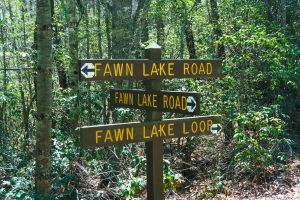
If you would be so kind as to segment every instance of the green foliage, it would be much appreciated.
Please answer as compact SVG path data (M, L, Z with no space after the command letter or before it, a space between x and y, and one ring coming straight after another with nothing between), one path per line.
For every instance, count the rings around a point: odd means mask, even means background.
M165 189L175 190L175 185L174 187L175 181L175 174L171 168L170 163L170 161L166 160L162 161L164 162L163 170L164 176L164 189L167 190Z
M33 172L34 166L34 162L31 162L25 167L18 170L17 171L15 175L8 180L2 182L0 186L0 199L9 200L33 200L35 196L34 195L33 191L34 187Z
M280 103L284 100L288 100L290 95L297 92L297 87L299 90L299 62L297 58L300 54L299 48L295 45L291 44L280 32L272 34L268 34L264 27L248 25L243 27L238 31L232 35L225 35L222 40L222 41L227 48L225 64L226 65L224 69L225 73L233 77L235 81L237 81L236 87L239 98L239 105L243 106L245 103L250 109L254 105L261 104ZM241 107L243 110L248 107Z
M64 134L57 130L55 130L53 134L52 145L52 195L56 197L66 197L71 194L75 186L79 183L80 179L79 175L72 170L74 163L74 158L79 155L80 149L76 148L75 147L71 137L65 134Z
M146 158L143 156L134 156L133 159L131 168L129 168L130 179L128 180L123 180L121 181L121 185L120 196L125 198L132 197L136 197L144 193L144 192L146 188L146 175L145 177L146 169ZM163 162L163 173L164 189L176 190L175 187L175 181L180 182L183 180L179 180L175 179L175 174L171 168L170 163L169 161L164 159Z
M289 152L287 152L285 147L290 145L291 141L287 138L287 134L285 130L285 125L284 121L280 118L279 113L278 106L273 106L271 107L264 107L262 111L256 112L252 111L245 114L242 114L236 117L236 127L234 131L234 155L233 159L236 166L245 170L249 172L253 172L258 173L267 170L269 166L274 165L278 163L286 160Z
M273 18L270 22L266 17L265 1L248 1L234 0L218 1L219 22L224 36L218 41L212 30L210 1L191 0L177 1L155 0L145 3L145 7L137 9L138 14L134 26L130 26L133 33L131 42L141 43L140 36L145 34L143 29L147 28L148 41L143 44L158 40L158 25L161 25L162 59L188 57L185 30L189 22L193 33L197 58L215 58L215 45L222 42L225 47L225 58L223 62L223 78L219 80L177 79L164 79L163 90L186 91L194 91L200 93L201 103L201 111L202 115L221 114L226 135L234 134L232 145L227 148L234 153L233 162L238 169L255 174L285 161L289 155L291 141L286 137L293 134L298 137L300 125L300 68L299 23L300 15L298 1L286 1L287 21L286 27L280 26L281 10L279 1L271 1L271 10ZM84 150L77 147L72 125L75 115L79 115L78 127L106 123L111 111L109 104L109 88L117 85L111 81L92 83L81 83L78 92L70 83L75 69L71 66L70 43L75 38L68 38L73 25L70 21L69 2L54 0L53 31L53 83L52 130L52 190L53 198L70 199L69 194L81 189L78 185L83 182L74 162L81 164L87 169L89 175L105 174L105 182L99 186L118 188L120 198L132 198L144 195L146 180L146 156L133 154L136 145L112 148L105 147L94 150ZM25 155L34 151L36 124L36 81L35 70L7 71L6 76L0 69L0 133L1 153L7 155L8 161L3 163L0 156L0 199L34 199L34 165L33 158L28 159ZM37 53L36 48L36 26L34 1L24 0L0 0L1 15L0 24L5 30L0 37L0 68L4 67L3 50L6 50L6 68L36 68ZM108 37L114 41L111 27L119 24L111 16L112 6L101 0L101 14L98 16L96 1L88 1L77 7L88 6L89 25L85 26L83 14L77 9L78 19L79 39L78 58L87 57L87 27L89 31L90 53L91 58L99 58L99 41L103 51L102 58L108 58ZM200 194L200 198L212 198L224 187L224 171L218 170L206 172L210 178L206 185L207 189ZM135 121L143 118L145 112L123 108L113 110L113 122ZM164 159L164 189L175 190L177 181L172 163ZM188 156L197 148L203 150L215 144L209 142L199 145L203 138L198 137L190 140L185 146ZM62 68L65 72L68 88L64 90L60 87L58 73ZM143 86L140 81L126 82L121 87L126 88L130 85L139 89ZM181 156L180 149L172 146L170 152L175 152L172 157ZM171 113L165 113L163 118L182 117L182 115ZM28 134L25 130L26 116L28 120ZM139 46L132 51L144 51ZM81 104L75 108L77 100ZM5 111L6 119L1 118ZM86 193L81 191L82 199ZM134 11L134 5L128 12ZM119 49L125 53L128 49ZM119 165L122 169L114 169ZM7 131L2 131L3 126Z
M125 197L132 197L136 196L141 193L145 189L146 185L146 178L144 174L145 174L146 168L146 160L145 156L134 155L131 165L131 168L129 168L130 180L122 180L121 183L121 187L120 196ZM123 154L126 153L123 150Z
M123 181L121 187L121 194L119 194L123 197L133 197L141 193L142 189L145 189L146 181L146 177L133 177L131 180L127 181Z

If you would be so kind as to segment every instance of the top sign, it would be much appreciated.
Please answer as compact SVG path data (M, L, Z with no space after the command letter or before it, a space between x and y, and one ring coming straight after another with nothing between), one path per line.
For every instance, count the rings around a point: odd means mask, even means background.
M153 79L176 78L217 78L222 76L222 64L221 60L149 60L145 59L133 60L81 60L79 65L80 69L80 81L117 80L140 80Z

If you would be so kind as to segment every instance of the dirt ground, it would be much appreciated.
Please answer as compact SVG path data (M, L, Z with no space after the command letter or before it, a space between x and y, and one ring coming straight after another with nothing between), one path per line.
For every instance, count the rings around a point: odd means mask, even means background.
M242 200L300 200L300 161L299 156L288 163L287 169L275 175L269 180L265 182L260 184L248 182L247 181L233 184L232 181L225 182L225 185L221 191L213 192L209 191L205 185L205 182L200 180L196 180L187 188L183 190L175 192L170 192L166 199L171 200L193 200L198 199L237 200L235 199Z

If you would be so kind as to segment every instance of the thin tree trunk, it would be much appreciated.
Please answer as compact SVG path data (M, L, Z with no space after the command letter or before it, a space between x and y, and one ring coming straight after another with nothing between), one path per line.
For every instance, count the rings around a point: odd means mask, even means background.
M70 78L70 85L73 90L77 90L78 88L78 76L79 72L77 64L78 64L78 19L76 9L76 5L74 1L73 0L69 0L69 12L70 16L69 23L69 46L70 66L72 72L73 72Z
M6 147L7 143L6 141L8 137L7 136L7 111L6 101L3 101L2 107L1 118L1 123L0 121L1 127L1 139L1 149L0 149L4 164L7 164L8 162L8 158L6 152L7 154ZM0 28L2 48L3 70L3 92L5 96L7 93L7 70L6 51L6 40L5 35L6 31L4 29L4 25L0 25ZM5 17L4 11L2 10L2 19L6 18Z
M271 4L270 0L265 0L265 5L266 9L267 19L270 23L271 22L273 21L273 16L271 10Z
M102 18L101 13L101 5L100 0L97 0L97 15L98 13L97 20L97 26L98 32L97 30L98 42L98 53L100 58L104 57L103 56L102 47L102 29L101 16Z
M132 32L131 28L133 24L132 22L131 12L129 12L133 9L131 7L132 3L131 0L123 0L121 1L117 0L113 0L112 13L112 55L114 59L125 59L130 57L131 53L131 47L133 47Z
M286 0L282 0L280 1L281 5L281 26L283 30L284 31L285 31L286 25L287 15L286 8L287 4L286 6L287 3Z
M101 4L100 0L97 0L96 4L97 8L97 27L98 33L97 31L98 41L98 54L101 59L103 57L102 42L102 32L101 13ZM107 99L104 95L102 98L102 103L103 107L102 112L102 122L104 123L106 122L107 110ZM105 88L106 83L104 80L101 84L101 88L102 92L107 92L106 87Z
M37 66L37 49L38 51L37 47L38 43L37 45L38 41L37 34L37 21L36 19L35 23L34 34L33 32L34 36L34 39L32 47L33 52L32 57L33 62L34 60L34 66ZM35 73L34 78L34 92L37 98L37 77Z
M134 44L134 33L133 31L135 14L136 10L134 11L134 7L135 5L137 10L138 6L133 4L138 2L131 0L125 0L121 1L117 0L112 0L113 3L111 8L112 12L112 57L115 59L128 59L133 56ZM118 87L122 86L123 81L117 81Z
M219 20L219 16L218 9L217 0L210 0L211 10L212 23L213 27L214 35L216 36L216 40L219 40L222 36L223 35L220 24ZM224 59L225 55L225 49L223 43L218 43L216 46L216 54L217 58Z
M184 55L185 47L184 41L185 29L185 25L183 22L182 25L180 28L180 46L179 55L180 59L183 59Z
M234 33L237 32L237 21L236 19L237 15L237 11L236 13L237 9L237 4L236 6L237 2L236 0L233 0L233 29Z
M85 29L86 33L86 56L88 60L90 57L90 38L89 23L88 3L86 0L85 5L85 27L86 31Z
M194 59L196 58L196 54L195 43L194 36L192 28L192 24L188 17L187 8L186 4L187 3L183 2L183 6L184 20L184 30L185 36L187 47L189 53L189 57L190 59Z
M24 148L27 146L28 140L26 139L29 134L30 134L29 125L29 114L28 109L26 103L25 94L23 86L23 79L22 75L23 73L21 70L20 73L17 73L17 77L19 82L19 90L21 98L22 112L23 122L25 133L24 138L24 142L23 146ZM26 46L26 38L24 35L26 35L25 29L25 25L24 8L22 7L21 9L23 26L23 46L22 48L25 52ZM13 12L12 11L11 4L12 3L8 2L8 6L9 10L11 24L14 24ZM16 50L17 51L18 48L16 44L16 40L17 39L13 38L13 51L14 55ZM13 60L14 66L15 64L18 66L21 64L18 58L17 59L16 57L17 61Z
M104 12L105 20L105 28L107 44L107 58L110 59L111 59L112 55L112 48L111 29L111 15L108 4L106 4L104 9L105 13ZM103 109L102 113L103 119L103 123L106 124L112 123L112 112L109 110L107 104L108 106L107 98L105 97L104 96L102 100L103 102ZM102 85L102 92L104 93L108 92L107 89L105 81Z
M144 9L143 15L141 19L141 42L144 43L148 41L149 39L149 27L148 12L150 4L150 0L149 0L145 6Z
M110 19L111 17L110 12L107 4L105 15L105 19L106 31L107 47L107 52L108 58L109 60L112 56L112 47L111 30L111 23Z
M112 58L117 59L129 59L132 54L132 50L134 43L132 32L133 21L134 13L131 12L133 7L134 0L112 0L112 6L108 8L110 8L112 12L112 48L111 50L112 54ZM120 160L114 156L113 159L114 164L113 169L120 169ZM117 116L116 112L110 112L113 117L113 121L117 121ZM117 84L122 85L121 81ZM115 177L114 175L111 176Z
M182 11L183 15L183 29L186 41L187 47L189 54L189 58L191 59L195 59L196 57L195 43L194 39L194 35L192 30L191 23L188 17L187 9L186 4L184 1L183 3ZM192 147L194 146L193 143L195 143L195 140L191 138L187 138L187 143L184 145L182 150L184 155L183 160L184 161L183 165L183 169L187 169L183 171L183 175L186 177L193 175L192 170L188 169L190 168L191 159L191 155L194 150Z
M27 103L27 107L25 116L26 122L24 122L28 127L25 127L26 134L24 138L25 141L24 146L24 150L26 149L29 142L29 138L31 134L34 134L30 130L29 117L31 108L32 108L36 99L36 93L33 92L32 87L31 76L32 78L32 72L26 71L25 72L25 78L27 82L28 90L28 94L27 98L31 100ZM23 0L22 2L23 4L21 9L23 26L23 51L26 52L27 46L27 38L26 27L25 14L28 9L26 9L26 0ZM31 66L30 60L30 56L26 56L26 64L28 68Z
M78 32L79 20L77 14L76 2L73 0L69 0L68 3L69 4L68 11L70 15L69 22L69 48L70 64L70 68L72 72L70 79L70 84L69 84L72 90L72 95L78 95L78 76L79 72L78 67ZM67 127L70 129L70 133L74 136L75 140L79 139L78 131L77 130L79 115L77 109L79 105L78 98L75 98L73 104L73 108L69 111L67 111L68 114L70 112L71 117L70 124L71 125Z
M191 23L190 21L187 21L187 23L185 27L185 35L187 46L189 53L189 58L192 59L196 59L196 51L195 46L194 35L192 30Z
M62 89L66 89L68 88L67 77L64 67L62 59L61 61L62 55L63 53L61 49L61 39L59 36L58 26L57 23L54 26L54 46L55 50L54 51L55 63L58 77L59 85Z
M86 1L85 4L85 13L84 11L85 17L85 23L86 41L86 58L89 59L90 59L90 39L89 22L89 8L88 1ZM91 124L93 123L94 119L93 119L94 117L92 107L92 101L90 89L91 85L91 83L87 83L87 89L88 87L87 96L88 112L90 113L89 122Z
M22 146L26 147L28 143L28 138L30 133L29 128L29 113L27 109L27 107L25 101L25 95L24 91L23 84L22 72L20 72L19 74L18 72L19 89L21 97L22 112L23 118L23 123L25 131L24 141L24 145Z
M164 29L165 25L163 19L161 15L160 15L155 18L156 25L157 39L158 46L159 44L162 48L162 52L164 52ZM159 0L157 3L157 9L156 7L157 12L161 12L158 10L161 10L164 2L161 0Z
M67 89L68 88L67 79L66 73L63 64L62 56L61 54L63 53L61 49L62 48L61 44L62 42L60 36L59 38L58 22L58 18L56 21L54 18L55 10L54 8L55 4L54 0L51 0L51 9L52 23L54 27L54 37L53 42L54 46L54 50L53 55L54 53L54 59L56 67L58 78L60 88L65 89Z
M36 4L37 8L37 44L38 48L37 73L37 125L36 148L36 159L35 182L35 187L36 194L41 195L44 199L45 197L49 198L50 194L51 172L51 158L50 154L51 144L51 130L52 112L51 114L52 106L52 41L51 18L51 10L50 1L46 0L37 0Z

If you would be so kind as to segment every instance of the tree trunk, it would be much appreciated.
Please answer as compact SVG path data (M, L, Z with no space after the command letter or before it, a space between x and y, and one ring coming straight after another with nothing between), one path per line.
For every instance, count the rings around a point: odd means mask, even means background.
M63 62L61 59L61 54L63 54L63 53L61 49L61 39L59 36L58 26L57 23L54 26L54 47L54 58L58 77L59 85L62 89L67 89L68 87L67 78L63 63Z
M196 51L195 46L194 35L192 30L191 23L192 22L188 21L186 22L185 31L185 35L187 46L189 53L189 58L192 59L196 59Z
M287 14L286 9L287 4L286 0L282 0L280 1L281 5L280 4L281 8L281 26L283 30L284 31L285 31L286 25Z
M6 142L8 137L7 134L7 120L6 101L3 101L2 105L1 106L1 116L0 120L1 136L0 140L1 144L1 153L3 160L4 164L7 164L8 162L8 158L6 152L7 154L6 148L7 142ZM4 29L4 25L1 25L0 23L0 31L2 47L2 51L3 57L2 56L3 62L3 93L6 97L7 91L7 71L6 52L6 40L5 35L6 31ZM0 16L4 21L4 11L2 11L2 16Z
M131 54L132 56L131 48L133 47L132 32L131 28L133 24L132 18L131 15L132 8L132 4L131 0L112 0L113 4L111 8L112 10L112 57L115 59L124 59L129 58Z
M145 5L145 6L143 15L141 19L141 42L144 43L148 41L149 39L149 27L148 14L149 4ZM150 2L149 0L148 2Z
M216 35L216 40L219 40L222 36L223 35L220 24L219 20L219 16L218 9L217 0L210 0L211 10L211 14L213 29L215 37ZM225 49L223 43L219 44L219 42L216 46L216 54L217 58L224 59L225 55Z
M101 16L102 18L101 13L101 5L100 0L97 0L97 15L98 13L97 20L97 27L98 31L97 29L98 43L98 53L100 58L104 57L103 56L102 47L102 29Z
M107 56L109 60L112 56L112 49L111 32L111 15L107 4L105 15L105 19L106 31L107 47Z
M184 57L185 45L184 40L185 30L185 26L184 22L183 22L180 28L180 46L179 55L180 59L183 59Z
M133 20L132 6L135 1L133 0L112 0L112 5L107 7L112 10L112 46L111 50L112 54L112 58L117 59L129 59L132 54L132 48L134 44L132 32ZM120 160L114 156L112 162L115 163L113 167L115 169L120 169ZM113 121L117 121L117 116L116 112L110 112L110 116L113 116ZM122 85L121 80L117 84ZM113 174L109 176L117 177Z
M86 58L89 59L90 59L90 38L89 21L89 8L88 1L85 1L85 5L84 9L85 9L84 13L85 17L85 21L86 45ZM88 113L90 113L89 122L89 124L92 124L93 122L93 116L92 101L90 89L91 85L92 84L88 82L87 85L87 90L88 88L87 95Z
M74 96L78 96L78 78L79 74L78 63L78 44L79 46L78 37L78 32L79 20L77 14L76 2L73 0L69 0L68 3L68 11L70 15L69 22L69 46L70 68L72 72L72 73L70 77L70 84L69 84L72 90L71 94ZM70 133L72 134L76 141L77 140L79 139L78 131L76 129L78 125L79 114L77 110L78 106L79 106L78 97L74 100L73 104L73 108L67 111L71 116L70 117L71 119L69 120L70 124L67 128L68 128ZM82 5L77 5L81 8Z
M50 154L51 142L50 138L51 133L52 109L52 44L51 15L51 10L50 1L46 0L37 0L36 4L37 6L37 45L38 49L37 72L37 123L36 150L36 159L35 182L35 192L43 198L47 197L48 199L50 195L51 171L51 158Z
M273 21L273 18L271 10L271 5L270 0L265 0L265 5L266 9L267 19L270 23L271 22Z
M76 10L76 6L75 1L71 0L69 0L69 12L70 16L69 23L69 46L70 66L72 72L73 72L70 78L70 85L73 90L77 90L78 88L78 76L79 72L77 64L78 64L78 18Z
M85 29L86 33L86 58L89 59L90 57L90 38L89 23L89 15L88 10L89 12L88 7L89 9L88 4L88 3L86 0L85 5L85 27L86 31Z
M22 71L19 72L21 73L17 73L17 75L19 83L19 90L20 92L22 109L23 121L24 128L26 137L27 136L29 135L29 113L27 109L24 90L23 88ZM11 3L9 0L8 4L8 8L11 24L12 28L15 22L12 9ZM13 54L15 54L18 49L16 39L14 36L12 40ZM16 57L13 58L13 63L14 65L19 66L21 65L20 60L22 59L19 59ZM27 140L24 140L25 142L24 146L26 146ZM26 47L24 45L24 52ZM14 29L11 30L14 32ZM25 23L24 19L23 22L24 23ZM26 42L23 43L26 44Z
M130 58L140 59L141 57L140 45L141 39L141 30L142 32L140 21L140 16L139 14L144 5L145 2L144 1L140 1L138 2L134 5L138 7L132 7L132 12L134 9L134 12L132 16L131 15L132 20L131 33L133 40L132 48L131 49ZM131 89L133 88L133 81L128 81L128 88Z
M29 99L29 101L27 101L27 107L26 105L23 105L26 111L23 115L24 116L23 118L25 129L26 135L24 136L24 140L25 142L23 147L25 151L26 150L28 143L30 135L30 134L34 134L30 131L30 125L29 120L30 112L34 104L34 102L36 99L36 93L33 92L32 87L31 76L32 78L32 72L25 71L25 80L27 81L28 91L27 99ZM25 14L27 10L25 6L27 1L23 0L23 4L21 9L23 26L23 51L26 52L27 45L27 38L26 27ZM26 56L26 63L27 67L30 67L31 65L29 56ZM23 88L19 89L22 91L21 96L25 104L25 94L23 90ZM22 97L22 93L24 93L24 97ZM23 83L26 81L22 82Z
M162 52L164 52L164 27L165 27L163 19L161 15L157 16L156 16L155 20L156 26L157 37L157 41L158 45L160 45L162 48ZM162 0L158 0L156 10L157 13L162 13L160 12L163 8L163 6L164 2Z
M63 53L61 49L62 48L61 44L62 42L60 36L59 38L58 21L57 19L55 22L54 18L55 10L54 8L55 4L54 0L51 0L51 9L52 23L54 27L54 39L53 37L54 50L53 55L54 53L54 59L56 67L58 78L60 88L65 89L67 89L68 85L67 82L67 78L65 70L63 64L62 55Z
M135 15L138 7L137 1L133 0L112 0L112 8L111 6L112 14L112 58L117 59L128 59L134 57L134 31L133 31ZM122 87L123 81L117 81L118 87Z
M102 11L101 4L100 0L97 0L97 20L97 25L98 47L98 54L100 58L103 58L102 41L102 33L101 12ZM106 123L107 121L107 100L106 96L103 96L102 99L102 103L103 107L102 112L102 123ZM106 92L107 92L106 86L106 82L104 80L101 84L101 89L103 93Z
M189 53L189 57L190 59L194 59L196 58L196 54L195 43L194 36L192 28L192 24L189 18L187 11L187 7L185 2L183 2L183 13L184 17L183 22L184 31L187 47Z

